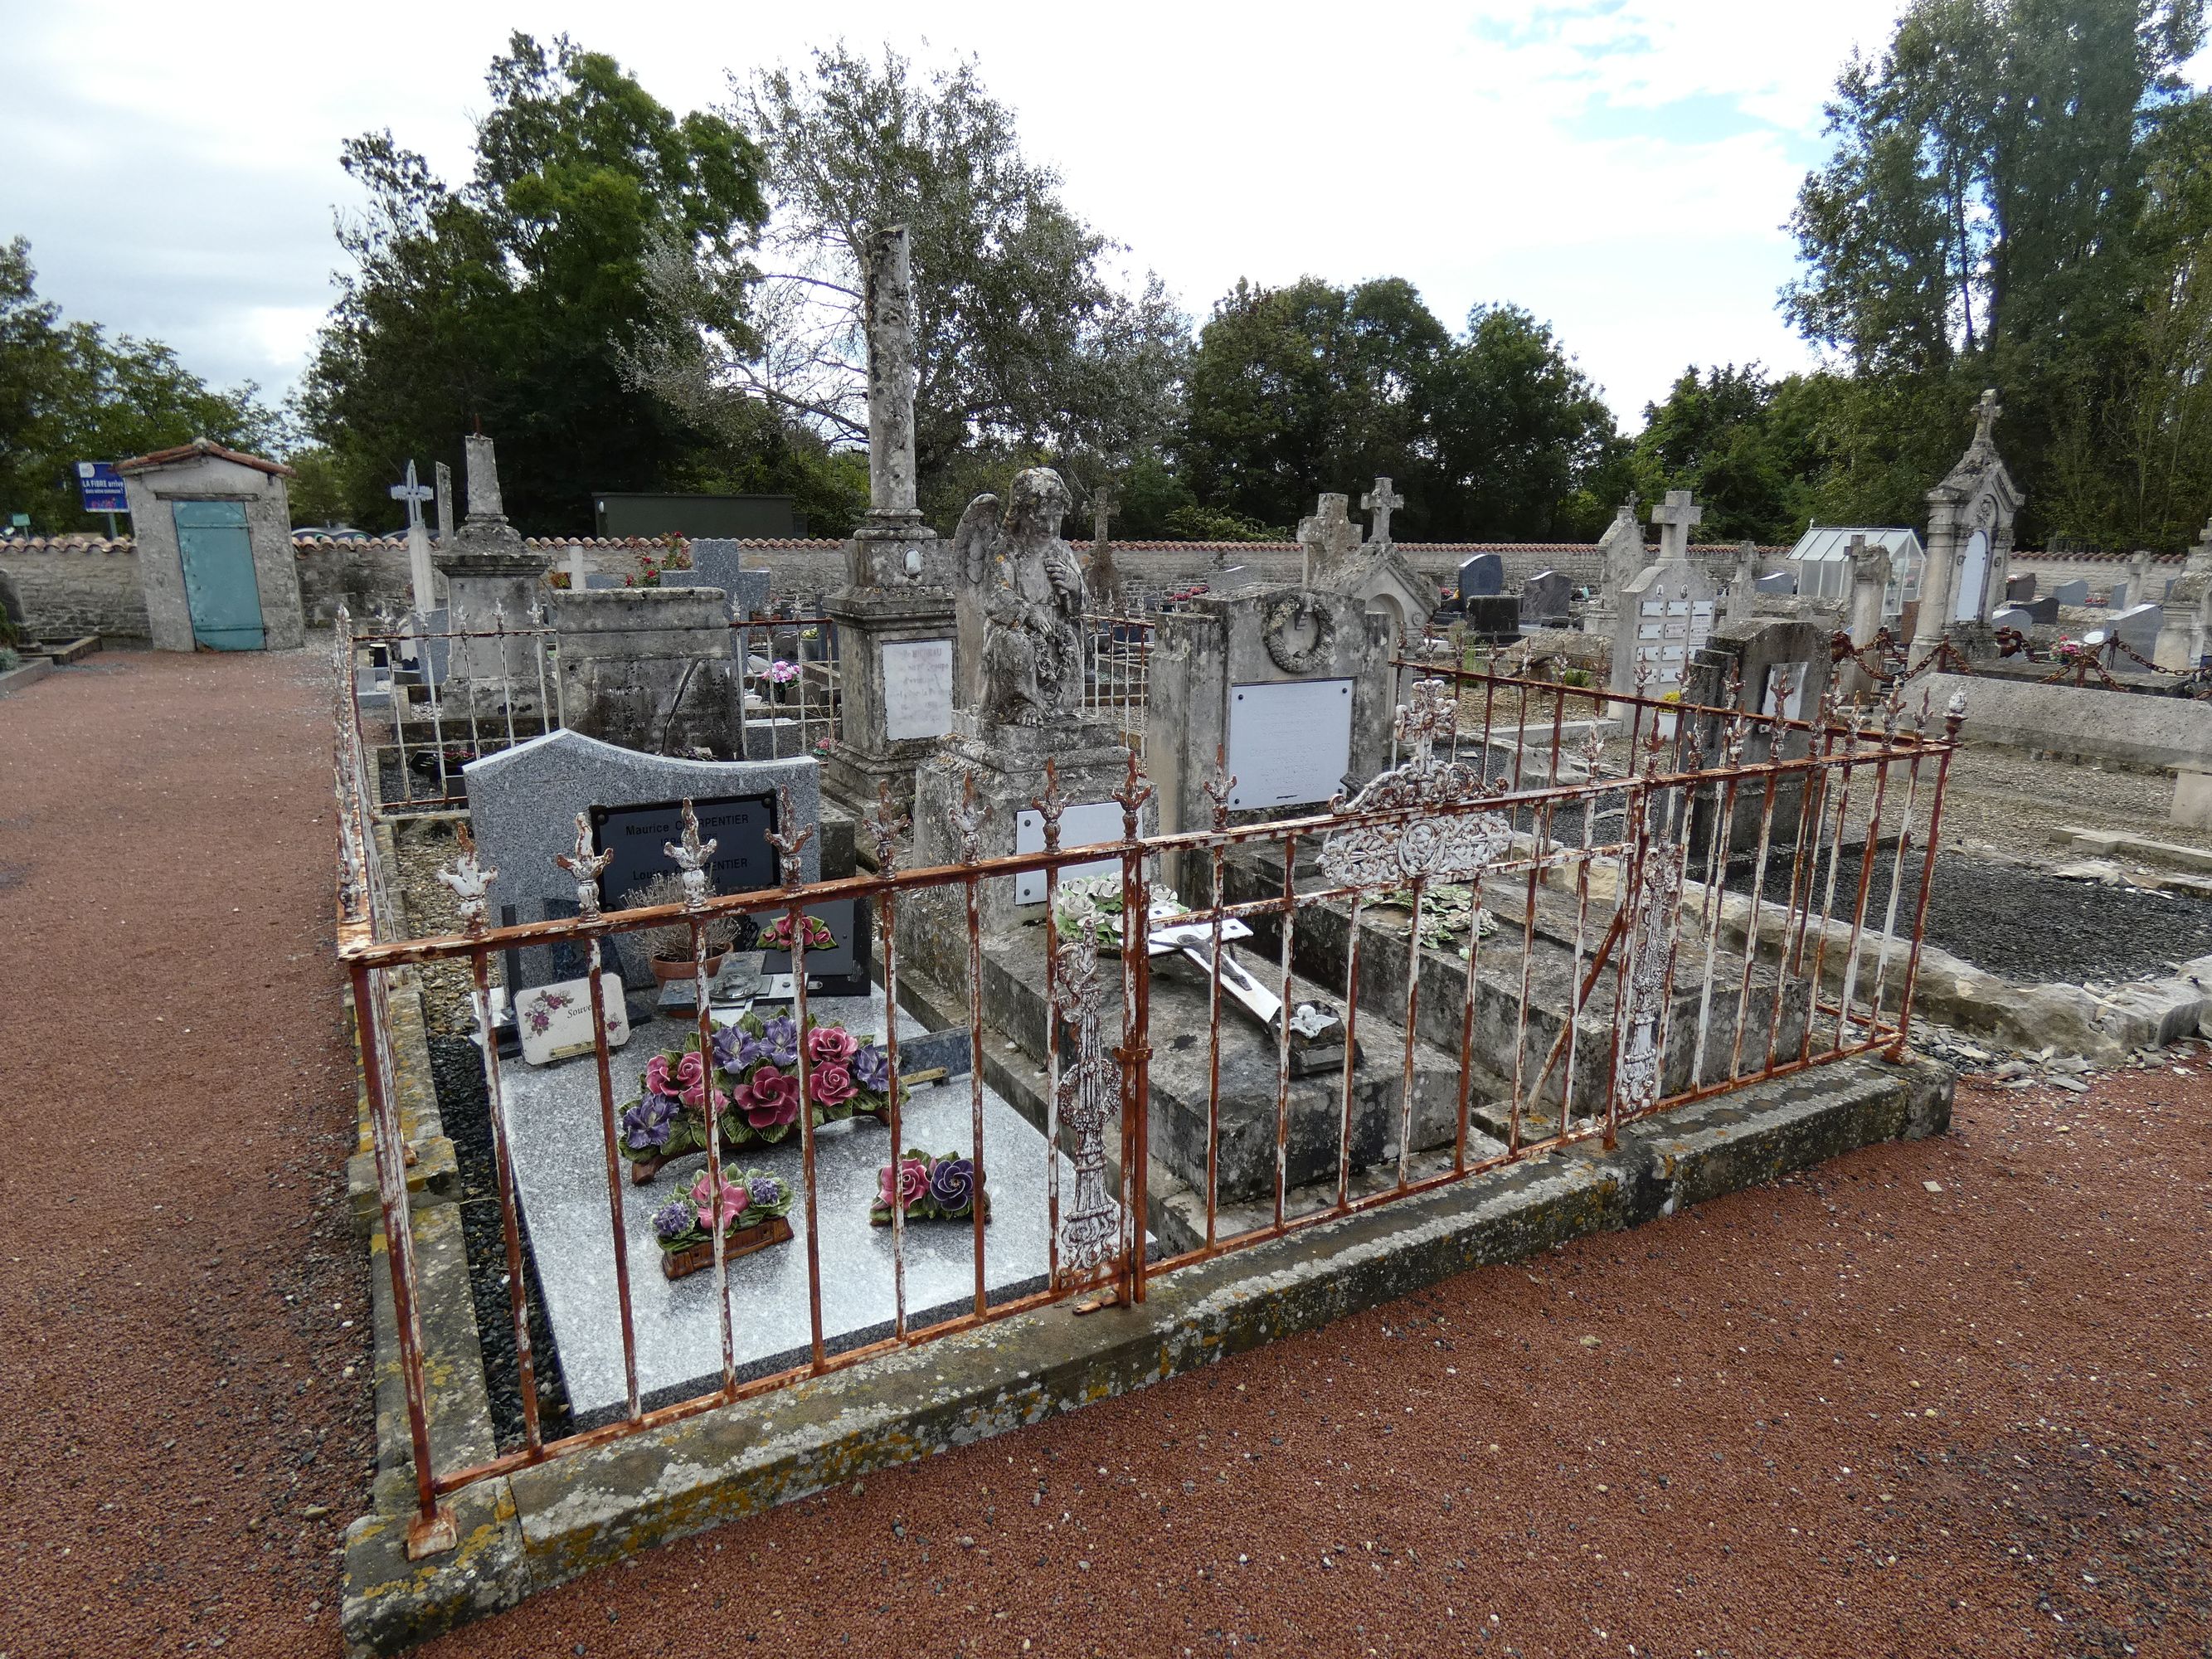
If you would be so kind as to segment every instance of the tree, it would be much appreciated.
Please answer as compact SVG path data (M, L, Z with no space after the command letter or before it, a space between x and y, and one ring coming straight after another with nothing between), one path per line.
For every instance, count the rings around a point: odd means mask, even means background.
M1889 447L1903 477L1878 489L1862 476L1853 492L1914 501L1957 459L1972 398L1984 383L2002 387L2007 413L1999 441L2029 495L2023 538L2046 528L2107 543L2174 545L2185 530L2178 491L2151 482L2201 477L2204 432L2172 394L2212 365L2183 315L2204 222L2191 204L2206 99L2189 92L2178 70L2202 42L2201 0L1914 0L1880 59L1853 58L1827 111L1835 155L1804 183L1792 222L1806 270L1783 295L1786 310L1807 337L1836 352L1857 384L1832 408L1830 447L1855 454ZM1888 422L1887 436L1863 429L1865 421Z
M201 434L236 447L267 453L277 447L278 423L250 381L232 392L216 391L181 365L168 346L126 336L108 337L98 324L64 321L58 306L38 297L28 241L19 237L0 246L0 514L27 512L34 531L48 533L104 526L102 519L82 512L73 472L79 460L116 460L184 443Z
M1108 258L1119 250L1065 206L1057 174L1022 155L1012 112L988 94L972 59L924 77L895 52L872 61L842 45L814 52L810 73L779 67L734 85L747 124L759 134L775 206L761 257L768 269L655 261L656 295L679 326L658 337L639 364L641 382L704 420L763 404L839 447L866 443L866 354L858 252L872 230L902 223L908 228L917 324L916 456L923 507L946 526L958 513L977 460L994 465L1016 454L1054 459L1091 483L1158 442L1173 425L1187 329L1155 276L1130 296L1109 279ZM750 296L743 329L728 327L730 295L743 288Z
M1490 304L1471 311L1467 334L1438 366L1430 395L1437 501L1430 521L1457 538L1473 539L1540 539L1596 533L1610 518L1626 483L1626 446L1598 390L1558 342L1550 325L1520 307Z
M592 490L687 488L729 480L836 497L842 489L821 468L818 447L772 420L710 429L635 383L625 365L676 323L656 311L647 263L675 251L702 268L728 269L765 220L759 148L727 118L707 112L673 115L611 58L557 38L549 48L518 32L489 71L492 110L477 125L472 178L450 189L386 131L349 141L341 163L370 192L368 213L340 225L340 243L353 260L307 380L303 404L313 434L331 451L349 511L365 522L390 516L386 490L410 459L458 458L459 438L477 423L501 440L501 480L508 514L526 532L580 530L588 525ZM720 323L734 337L744 337L741 286L722 289Z
M1544 324L1517 307L1477 307L1463 338L1455 339L1403 278L1376 279L1345 290L1311 276L1279 290L1241 283L1216 305L1192 361L1182 471L1199 501L1262 524L1294 525L1324 489L1358 493L1374 476L1390 476L1408 501L1393 526L1406 539L1586 534L1612 510L1595 504L1617 479L1621 451L1609 410Z

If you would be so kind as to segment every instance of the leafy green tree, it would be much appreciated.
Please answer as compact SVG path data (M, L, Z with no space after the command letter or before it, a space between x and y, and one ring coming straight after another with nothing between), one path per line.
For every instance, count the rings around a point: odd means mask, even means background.
M1900 476L1886 484L1860 472L1846 494L1913 501L1957 458L1973 396L1984 383L2001 386L2007 411L1999 441L2030 497L2021 533L2031 541L2045 528L2106 543L2172 545L2184 529L2180 481L2198 477L2206 434L2176 393L2210 367L2204 337L2185 320L2203 226L2190 175L2201 163L2203 94L2191 93L2178 71L2203 42L2201 0L1914 0L1881 58L1853 58L1827 111L1836 149L1827 167L1807 178L1792 221L1805 270L1783 298L1806 337L1835 351L1856 384L1831 407L1826 441L1833 453L1859 458L1887 447Z
M1324 489L1358 493L1376 475L1391 477L1408 503L1394 520L1394 532L1407 539L1533 537L1587 532L1611 512L1600 493L1626 483L1611 412L1546 325L1515 306L1477 307L1463 338L1455 339L1404 279L1377 279L1346 290L1312 277L1273 290L1243 282L1216 304L1192 362L1182 471L1198 502L1261 524L1294 525Z
M1243 282L1219 301L1200 333L1188 381L1188 413L1181 461L1199 501L1263 524L1285 526L1310 513L1321 490L1358 490L1376 475L1391 476L1410 502L1399 523L1413 539L1433 512L1425 454L1429 390L1453 344L1448 331L1402 278L1379 279L1345 289L1310 276L1279 289Z
M639 361L640 379L669 402L710 421L764 405L838 447L865 445L866 353L858 254L874 229L908 226L917 317L916 464L924 511L948 527L976 482L1018 455L1054 460L1088 485L1160 441L1172 427L1188 328L1154 276L1132 297L1109 279L1109 261L1120 250L1066 207L1056 173L1023 155L1012 112L989 95L972 60L925 76L890 50L874 60L842 46L816 52L806 70L779 67L734 85L748 125L760 136L775 211L758 259L653 263L657 298L677 325L655 338ZM750 296L742 313L730 301L739 290Z
M1488 304L1470 313L1467 335L1452 347L1432 376L1428 398L1436 504L1427 521L1452 539L1541 539L1595 534L1609 519L1626 481L1627 447L1601 393L1557 340L1551 326L1520 307Z
M646 261L673 246L703 264L732 260L765 219L758 147L720 115L670 112L611 58L557 38L550 48L518 32L489 71L492 109L477 125L475 171L466 184L451 189L387 132L350 140L341 163L369 192L368 213L340 225L340 242L353 262L307 379L302 404L313 435L330 450L349 511L364 524L391 518L386 490L410 459L459 459L459 438L477 423L501 440L501 478L508 514L526 532L580 530L589 524L592 490L687 488L735 475L769 486L819 483L819 457L772 422L716 433L635 384L625 363L672 322L655 310ZM741 334L734 310L723 323Z
M278 422L250 382L231 392L216 391L182 366L168 346L126 336L110 337L95 323L64 321L58 305L39 297L28 242L19 237L0 246L0 514L28 513L34 531L43 533L104 528L104 519L82 512L73 469L78 460L117 460L186 442L199 435L249 451L272 453L278 447Z

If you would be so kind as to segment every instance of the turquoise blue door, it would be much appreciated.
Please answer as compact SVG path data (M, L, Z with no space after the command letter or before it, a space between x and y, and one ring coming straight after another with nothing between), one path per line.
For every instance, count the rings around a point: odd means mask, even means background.
M190 619L197 643L218 651L262 649L265 638L244 503L232 501L177 501L173 506Z

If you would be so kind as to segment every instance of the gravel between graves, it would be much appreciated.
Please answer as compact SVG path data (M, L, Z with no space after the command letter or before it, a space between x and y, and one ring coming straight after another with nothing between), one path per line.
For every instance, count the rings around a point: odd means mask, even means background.
M493 1425L502 1453L523 1443L525 1437L512 1309L507 1285L507 1257L489 1110L489 1093L481 1053L471 1039L432 1034L428 1043L441 1123L454 1146L459 1181L464 1238ZM549 1438L568 1432L566 1401L526 1218L520 1231L542 1435Z
M2174 963L2212 952L2212 903L2181 896L2059 878L2028 866L1990 860L1947 846L1937 860L1925 931L1929 942L1988 971L2019 983L2117 981L2164 974ZM1894 859L1887 848L1876 856L1866 926L1878 930L1888 900ZM1861 867L1856 856L1845 856L1828 915L1849 924ZM1770 860L1763 890L1769 900L1787 902L1793 877L1789 857L1778 854ZM1899 910L1899 930L1908 932L1923 866L1917 857L1908 862ZM1748 891L1753 871L1739 866L1728 884L1737 891ZM1824 859L1810 909L1820 913L1827 877Z
M329 707L317 654L190 656L109 651L0 702L0 865L18 873L0 892L0 1108L9 1152L0 1163L0 1411L6 1446L0 1491L0 1654L33 1656L338 1653L337 1546L365 1501L370 1449L366 1262L346 1229L343 1163L351 1146L353 1077L333 946Z

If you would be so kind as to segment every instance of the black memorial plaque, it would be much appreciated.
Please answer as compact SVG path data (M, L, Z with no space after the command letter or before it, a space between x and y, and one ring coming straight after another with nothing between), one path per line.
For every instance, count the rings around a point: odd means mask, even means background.
M766 793L693 800L702 842L712 838L717 844L708 866L713 894L730 895L781 885L776 853L767 838L777 830L775 798ZM678 865L665 848L683 840L682 801L592 808L590 814L597 849L615 855L599 879L602 906L609 911L625 908L625 895L659 875L678 873Z

